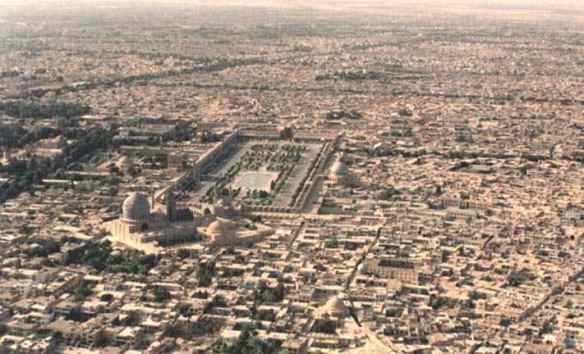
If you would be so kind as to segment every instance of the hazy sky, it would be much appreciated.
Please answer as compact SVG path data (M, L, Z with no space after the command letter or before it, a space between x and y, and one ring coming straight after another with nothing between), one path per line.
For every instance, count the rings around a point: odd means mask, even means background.
M103 10L116 8L125 9L167 6L182 8L187 10L202 6L218 7L223 6L274 7L283 9L292 8L316 9L330 11L344 11L357 14L361 12L379 16L402 14L406 13L423 16L431 16L435 13L450 15L472 16L478 18L486 17L507 20L537 22L550 20L559 23L565 20L577 24L584 23L584 0L0 0L0 17L8 21L13 14L23 14L27 16L49 16L60 12L69 16L78 10L88 15L94 6Z
M136 6L159 4L194 5L217 6L225 5L244 6L266 6L289 7L301 6L334 8L343 7L357 7L361 8L369 6L377 8L410 5L414 6L421 5L434 7L443 6L470 7L497 7L501 8L520 7L525 7L541 9L569 8L584 9L584 0L578 0L0 0L0 8L7 6L40 5L48 5L56 7L71 7L82 3L86 6L96 4L100 5L132 4Z

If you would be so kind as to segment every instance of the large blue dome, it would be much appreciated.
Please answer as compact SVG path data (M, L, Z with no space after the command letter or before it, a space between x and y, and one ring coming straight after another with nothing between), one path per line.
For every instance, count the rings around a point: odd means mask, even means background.
M142 221L150 219L150 204L145 194L139 193L131 193L126 199L123 203L122 208L122 212L123 218L129 221Z

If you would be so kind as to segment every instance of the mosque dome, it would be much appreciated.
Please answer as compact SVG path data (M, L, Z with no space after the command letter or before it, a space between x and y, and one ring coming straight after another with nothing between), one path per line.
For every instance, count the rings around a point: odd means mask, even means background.
M318 309L318 313L322 316L326 315L331 317L335 317L342 318L348 314L348 309L344 302L344 297L340 296L334 296L327 301L322 307Z
M338 159L333 165L332 170L332 174L335 176L339 177L343 177L348 175L348 169L346 165L342 160Z
M230 235L234 233L235 227L234 223L228 220L222 218L218 218L218 219L211 223L207 228L207 233L213 235Z
M126 199L123 203L122 208L122 214L124 219L131 221L139 221L148 220L150 217L150 204L147 197L141 193L131 193Z
M122 156L116 163L116 167L118 167L120 169L125 169L129 168L132 164L132 162L129 157L125 156Z
M335 161L331 169L330 173L329 178L333 183L337 183L341 184L347 181L349 175L349 171L346 165L342 160L342 157L338 157Z

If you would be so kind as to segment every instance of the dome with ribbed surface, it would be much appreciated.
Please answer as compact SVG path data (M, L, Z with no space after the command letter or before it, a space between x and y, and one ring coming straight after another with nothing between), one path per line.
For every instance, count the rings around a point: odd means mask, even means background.
M212 235L231 235L234 233L235 229L235 224L232 222L228 220L222 218L218 218L218 219L209 225L207 229L207 232Z
M335 162L332 167L331 172L332 175L338 177L344 177L348 175L348 169L345 163L339 158Z
M317 314L321 316L327 316L338 317L342 318L348 314L348 309L345 304L345 297L341 295L338 295L331 298L321 307L317 310Z
M145 194L139 193L132 193L127 197L122 206L122 210L123 218L129 221L142 221L150 219L150 204Z

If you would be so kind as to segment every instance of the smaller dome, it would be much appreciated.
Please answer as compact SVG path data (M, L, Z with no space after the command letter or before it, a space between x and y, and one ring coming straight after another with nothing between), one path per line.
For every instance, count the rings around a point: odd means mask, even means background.
M208 234L215 235L229 235L233 233L235 229L235 227L234 223L228 220L222 218L218 218L217 220L213 222L207 227L206 231Z
M339 156L335 161L331 169L331 171L330 176L334 179L339 178L343 178L349 175L349 171L346 165L342 160L342 157Z
M320 308L319 308L318 312L321 316L326 315L333 317L343 317L348 314L348 310L344 302L344 297L340 296L335 296L331 298Z
M342 161L338 160L337 160L333 166L333 168L332 170L334 175L339 176L346 176L348 173L348 169L344 163Z
M126 199L123 203L122 208L122 212L123 218L129 221L139 221L148 220L150 217L150 204L147 197L141 193L131 193Z
M121 169L123 169L127 168L131 166L132 162L127 156L123 156L116 162L116 166Z

